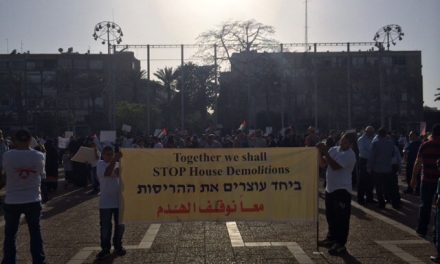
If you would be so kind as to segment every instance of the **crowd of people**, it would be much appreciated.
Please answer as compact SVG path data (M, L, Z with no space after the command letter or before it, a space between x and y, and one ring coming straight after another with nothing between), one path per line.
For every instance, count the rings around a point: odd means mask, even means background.
M71 137L67 148L60 149L55 139L33 137L25 130L21 130L11 137L6 137L0 132L0 171L4 172L6 177L1 177L0 184L4 185L6 179L6 197L4 202L5 224L4 263L15 263L15 237L18 227L19 216L23 213L27 217L31 239L31 251L34 263L44 263L44 254L39 224L41 205L49 200L51 195L58 187L59 166L63 166L66 186L73 184L81 187L92 186L91 194L100 194L101 251L96 258L103 258L110 254L111 218L115 220L115 232L113 241L116 254L124 256L125 252L122 246L123 226L118 221L120 184L118 162L121 156L118 148L253 148L276 147L317 147L320 152L320 174L326 176L325 185L326 214L328 225L328 236L321 244L329 247L329 254L342 254L346 252L345 245L348 237L351 205L351 194L354 187L357 191L357 202L362 205L375 204L383 210L388 202L397 211L402 206L398 182L400 175L405 175L407 186L405 194L420 195L421 203L417 232L422 236L426 236L430 218L432 202L439 186L437 182L440 176L436 163L440 158L440 125L435 125L430 136L421 137L414 130L406 136L388 132L383 127L376 130L370 126L360 133L354 130L339 132L331 131L327 134L319 134L315 128L309 127L305 136L297 135L295 128L290 127L277 134L265 133L258 129L247 134L244 129L235 131L227 135L222 135L216 131L207 131L200 135L185 135L188 133L162 133L157 136L133 136L128 133L123 133L113 142L101 142L97 136L81 137ZM72 158L82 146L93 148L95 157L94 161L83 163L72 161ZM440 263L440 257L435 256L434 260ZM32 173L39 177L29 177Z

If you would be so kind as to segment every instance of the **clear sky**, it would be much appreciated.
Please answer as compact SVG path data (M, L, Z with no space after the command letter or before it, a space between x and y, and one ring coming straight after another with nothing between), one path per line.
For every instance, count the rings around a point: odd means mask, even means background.
M60 46L64 48L73 47L75 51L84 52L89 49L93 52L106 51L105 47L93 40L92 36L94 25L102 20L113 20L123 28L124 33L123 44L168 44L193 43L198 34L228 20L244 20L252 18L275 27L277 31L275 38L281 42L304 42L304 0L0 0L0 53L6 52L6 41L10 50L16 49L20 52L22 42L24 51L29 50L33 53L55 53ZM440 86L440 0L309 0L309 42L326 42L371 41L376 31L382 26L388 24L400 24L406 37L393 49L412 50L421 50L424 82L424 99L426 105L439 107L440 103L433 100L436 88ZM177 57L178 51L168 51L175 52Z

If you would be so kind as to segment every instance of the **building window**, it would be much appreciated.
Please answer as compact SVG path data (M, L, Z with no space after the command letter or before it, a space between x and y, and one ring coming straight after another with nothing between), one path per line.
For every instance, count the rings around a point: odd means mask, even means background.
M28 61L27 63L26 61L26 69L29 70L34 70L36 66L36 63L32 61Z
M401 96L401 100L405 102L407 101L407 93L403 92Z
M392 59L393 65L406 65L406 57L404 56L393 56Z
M2 99L0 103L1 105L2 106L9 106L10 104L10 103L9 99L3 99L3 101Z
M355 66L362 66L364 64L365 60L365 58L363 57L353 57L352 60L352 64Z
M103 68L103 61L101 60L91 60L89 64L90 65L90 69L95 70L102 70Z
M74 68L79 69L87 69L88 64L87 66L87 60L81 59L77 59L75 60L74 61Z
M55 69L57 65L57 61L55 60L44 60L43 65L45 69Z

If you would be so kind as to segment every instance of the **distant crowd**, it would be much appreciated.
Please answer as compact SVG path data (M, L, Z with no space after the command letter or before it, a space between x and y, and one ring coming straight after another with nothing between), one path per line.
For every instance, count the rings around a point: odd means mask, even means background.
M359 133L355 130L339 132L334 130L327 134L320 134L314 127L309 127L305 136L298 135L292 126L277 134L265 133L261 130L246 131L242 128L224 137L217 131L207 131L200 135L186 135L178 132L170 133L164 129L156 136L133 136L129 133L123 133L113 140L107 141L100 140L97 135L86 137L70 137L67 144L60 144L59 139L33 137L27 130L21 130L11 137L5 136L0 130L0 155L1 187L6 183L6 195L4 204L5 224L4 263L15 263L15 238L18 227L19 216L24 213L28 221L31 238L31 252L35 263L44 263L44 254L41 234L39 228L39 218L41 211L41 203L47 202L58 187L60 168L64 169L65 188L73 184L84 188L90 184L93 189L89 194L100 194L101 251L97 256L97 260L109 256L111 247L112 217L115 223L113 242L116 255L125 255L125 250L122 246L124 226L118 222L120 189L119 161L121 157L120 148L253 148L280 147L316 147L319 151L320 176L325 176L325 201L328 232L326 239L320 242L321 246L329 247L329 253L333 255L345 254L350 222L352 193L353 187L357 190L357 202L361 205L377 205L380 210L385 209L387 202L396 210L401 210L401 193L399 189L399 176L405 176L407 186L404 192L408 194L420 195L421 204L417 232L421 237L427 235L434 195L440 191L440 171L438 167L440 160L440 125L434 125L431 134L420 135L415 131L398 135L381 128L376 131L373 127L369 126ZM81 147L86 147L93 152L93 158L86 162L78 162L73 158L79 151ZM440 264L440 256L433 256L432 260ZM440 198L436 202L440 206ZM39 177L29 177L34 174Z

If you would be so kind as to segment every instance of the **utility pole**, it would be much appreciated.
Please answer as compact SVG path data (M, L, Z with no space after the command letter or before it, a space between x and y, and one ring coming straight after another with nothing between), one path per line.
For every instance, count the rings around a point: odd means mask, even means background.
M150 128L151 118L151 103L150 92L151 94L150 87L151 89L150 84L150 45L147 45L147 81L148 79L147 88L147 135L150 135L151 127Z
M307 53L308 49L308 0L305 0L305 50Z
M181 129L184 130L184 119L185 115L184 108L184 97L185 85L184 66L184 46L182 43L181 48L181 79L182 83L181 88L180 94L181 92Z

